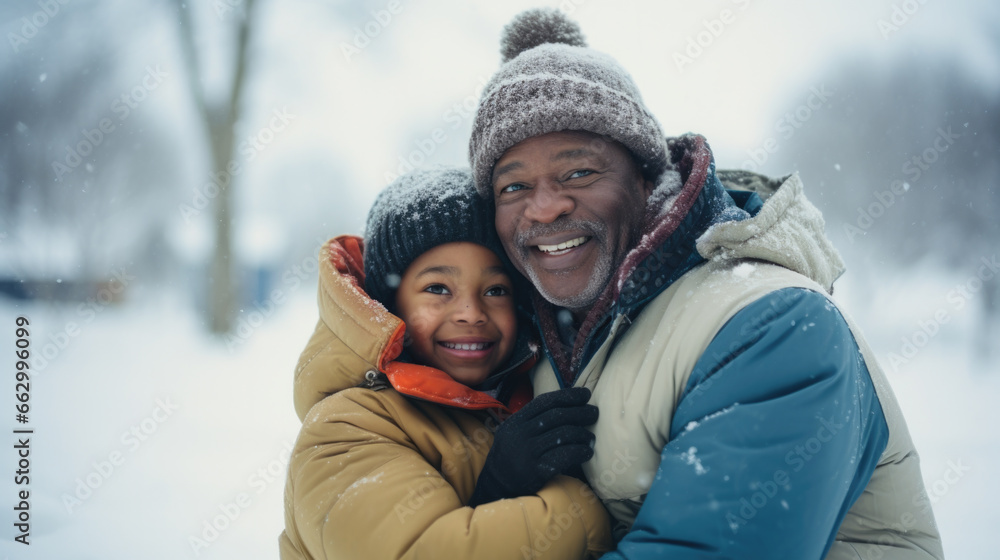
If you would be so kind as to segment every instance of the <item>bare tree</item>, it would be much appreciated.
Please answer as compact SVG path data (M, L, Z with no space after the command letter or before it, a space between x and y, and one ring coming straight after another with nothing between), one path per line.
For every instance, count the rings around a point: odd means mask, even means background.
M138 3L124 10L110 4L80 5L73 3L60 7L59 17L52 17L41 30L0 57L0 99L0 240L6 254L0 275L24 285L57 284L59 297L88 297L95 282L105 281L110 270L126 264L131 272L142 270L152 258L146 244L163 229L159 212L171 199L171 186L177 183L178 167L168 162L173 146L167 129L143 107L127 105L121 100L130 95L142 73L116 56L127 45L160 55L156 47L140 40L149 35L148 6ZM24 10L39 6L12 4L0 6L0 21L24 20ZM121 32L107 33L101 29L108 24ZM140 140L132 134L143 130ZM150 97L162 95L145 90Z
M239 23L233 71L228 96L224 99L209 99L205 92L199 54L195 46L193 22L191 12L182 0L175 0L179 20L182 50L189 72L189 83L193 100L204 124L211 152L212 170L225 171L233 157L234 129L242 110L242 95L248 63L248 45L254 12L255 0L244 0L242 18ZM231 329L237 303L237 284L234 272L231 227L231 198L232 178L230 183L219 189L219 193L214 199L214 210L215 246L209 273L209 315L211 332L224 333Z
M980 271L966 281L971 287L953 298L964 308L967 299L979 309L981 319L976 343L982 350L995 344L992 333L1000 319L1000 274L993 270L998 255L1000 191L1000 97L954 59L933 50L903 54L888 66L862 58L846 61L823 79L836 92L828 107L819 111L795 134L795 140L782 155L790 168L799 169L813 189L810 193L827 215L828 229L838 242L878 256L878 262L890 262L904 270L926 259L955 270Z

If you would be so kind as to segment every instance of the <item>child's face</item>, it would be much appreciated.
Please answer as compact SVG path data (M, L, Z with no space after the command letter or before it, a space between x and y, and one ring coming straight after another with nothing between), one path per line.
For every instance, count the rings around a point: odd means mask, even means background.
M423 364L443 370L457 381L470 386L480 383L506 361L512 351L516 337L516 318L512 284L495 253L475 243L461 242L444 244L427 251L411 263L403 275L396 295L396 304L412 342L410 348L416 360Z

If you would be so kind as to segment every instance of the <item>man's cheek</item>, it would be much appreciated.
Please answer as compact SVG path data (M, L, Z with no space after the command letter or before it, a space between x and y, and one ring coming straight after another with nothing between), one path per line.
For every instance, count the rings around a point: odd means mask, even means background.
M494 227L503 246L508 255L514 254L516 250L514 241L516 234L516 229L515 216L513 212L503 211L497 211L495 214Z
M508 258L517 270L522 274L526 274L525 266L523 261L526 254L522 256L522 253L512 242L508 243L507 239L503 237L501 232L501 243Z

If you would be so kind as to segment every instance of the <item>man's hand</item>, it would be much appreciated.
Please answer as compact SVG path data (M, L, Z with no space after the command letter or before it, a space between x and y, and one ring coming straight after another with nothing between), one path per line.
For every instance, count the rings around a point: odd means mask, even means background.
M586 404L592 394L587 388L568 388L539 396L505 421L496 431L493 443L469 504L473 507L500 499L534 494L556 475L592 458L594 435L584 427L595 423L598 417L597 406Z

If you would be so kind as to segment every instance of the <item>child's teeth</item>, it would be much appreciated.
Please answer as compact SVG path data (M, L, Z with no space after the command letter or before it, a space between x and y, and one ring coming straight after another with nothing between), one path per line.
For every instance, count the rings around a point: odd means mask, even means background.
M448 347L454 349L469 351L476 350L482 350L486 348L489 343L444 343Z

